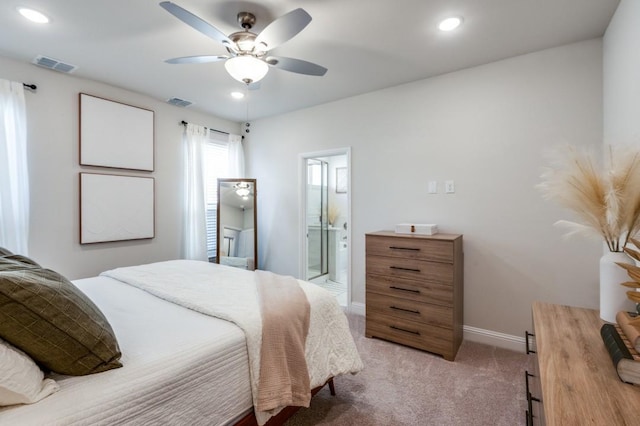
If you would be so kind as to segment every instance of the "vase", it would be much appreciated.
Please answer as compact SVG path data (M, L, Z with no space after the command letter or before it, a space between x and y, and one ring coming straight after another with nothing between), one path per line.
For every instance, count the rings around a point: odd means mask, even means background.
M629 289L620 284L631 280L628 275L625 269L616 264L616 262L621 263L634 264L633 259L623 252L608 252L600 258L600 318L607 322L616 323L616 314L620 311L635 311L634 303L628 299L626 293Z

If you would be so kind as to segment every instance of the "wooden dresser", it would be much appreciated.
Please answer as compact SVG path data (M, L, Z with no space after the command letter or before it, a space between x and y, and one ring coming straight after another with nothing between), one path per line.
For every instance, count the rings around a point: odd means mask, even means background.
M603 323L596 310L572 307L538 302L533 303L534 334L535 338L536 373L527 377L530 396L529 408L534 416L528 415L527 424L545 424L550 426L585 425L640 425L640 386L630 385L620 381L600 335L600 328Z
M366 336L380 338L442 355L446 360L454 360L462 340L463 312L463 258L462 235L444 234L426 235L398 234L388 230L366 234Z

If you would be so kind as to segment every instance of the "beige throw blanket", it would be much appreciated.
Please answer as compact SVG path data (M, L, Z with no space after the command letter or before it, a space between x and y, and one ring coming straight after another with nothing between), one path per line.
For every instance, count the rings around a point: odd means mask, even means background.
M298 406L309 407L311 392L309 374L305 357L305 348L310 319L310 306L306 296L296 279L258 270L256 274L262 317L262 338L260 372L258 388L257 409L262 412L285 406Z
M262 425L279 410L262 411L257 409L258 384L260 372L260 358L262 339L262 320L255 272L205 262L185 260L174 260L105 271L101 274L137 287L161 298L193 310L230 321L241 327L246 334L252 393L258 425ZM342 374L359 372L363 366L350 332L347 320L336 300L330 293L316 285L298 280L299 285L310 305L310 318L305 353L311 388L323 385L330 378Z

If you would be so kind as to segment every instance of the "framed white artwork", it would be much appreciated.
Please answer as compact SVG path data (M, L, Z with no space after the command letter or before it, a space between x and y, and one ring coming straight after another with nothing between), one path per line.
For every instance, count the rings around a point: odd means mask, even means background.
M80 149L80 165L147 171L154 171L154 111L125 104L82 93L79 95Z
M91 173L80 173L80 244L155 238L154 180L152 177L144 177Z

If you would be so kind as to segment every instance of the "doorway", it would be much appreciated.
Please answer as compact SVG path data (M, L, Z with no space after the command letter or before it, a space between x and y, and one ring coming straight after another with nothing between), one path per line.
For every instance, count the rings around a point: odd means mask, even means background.
M350 148L305 154L301 155L301 240L301 277L326 289L336 296L341 306L348 307L351 299L350 278L350 193L349 189L350 173Z

